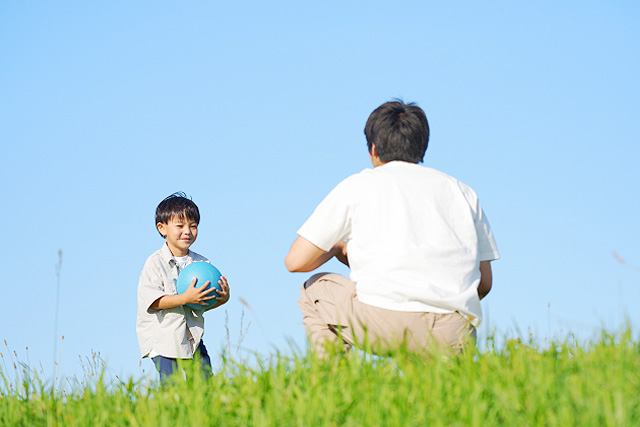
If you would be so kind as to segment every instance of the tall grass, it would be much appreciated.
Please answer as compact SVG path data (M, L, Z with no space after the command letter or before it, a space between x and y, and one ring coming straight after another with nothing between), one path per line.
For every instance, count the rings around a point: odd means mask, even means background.
M388 426L439 425L455 426L506 425L547 425L552 426L585 425L623 426L640 425L640 343L628 331L618 334L604 334L598 339L581 345L573 341L556 342L542 348L533 341L510 340L498 349L489 342L487 350L480 352L474 349L458 357L440 355L427 359L415 354L400 352L388 358L378 358L356 352L319 361L312 353L290 356L279 355L252 363L242 363L223 357L220 368L208 381L185 366L186 373L177 377L175 382L164 387L155 384L150 387L143 381L109 381L101 374L63 393L46 387L35 377L17 369L14 380L9 379L6 364L1 365L4 387L0 392L0 425L123 425L184 426L207 425L246 426L383 425Z

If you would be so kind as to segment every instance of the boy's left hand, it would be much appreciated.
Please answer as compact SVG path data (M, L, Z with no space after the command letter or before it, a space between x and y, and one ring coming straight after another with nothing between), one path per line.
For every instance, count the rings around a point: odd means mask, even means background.
M229 300L229 286L227 281L226 276L221 276L220 281L219 279L218 284L220 284L222 290L219 290L215 289L217 295L214 297L220 302L215 306L219 306L225 303Z

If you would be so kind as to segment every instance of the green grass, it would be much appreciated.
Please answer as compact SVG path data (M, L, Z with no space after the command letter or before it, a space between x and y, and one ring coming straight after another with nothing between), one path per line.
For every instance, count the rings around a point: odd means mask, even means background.
M553 344L543 349L534 342L508 341L500 348L494 348L489 340L489 349L483 352L474 350L458 357L436 356L427 360L414 354L398 353L389 358L379 359L356 352L322 361L309 354L291 357L274 356L268 361L246 364L224 359L218 372L208 382L190 371L185 378L164 388L141 381L110 381L103 375L90 375L70 389L59 391L45 385L25 367L18 366L10 379L5 365L1 372L4 386L0 388L0 425L15 426L59 425L176 426L218 425L231 426L305 426L322 425L368 426L373 425L396 426L431 425L439 426L532 425L556 426L581 425L625 426L640 425L640 345L629 331L615 335L604 334L599 339L582 345L569 341Z

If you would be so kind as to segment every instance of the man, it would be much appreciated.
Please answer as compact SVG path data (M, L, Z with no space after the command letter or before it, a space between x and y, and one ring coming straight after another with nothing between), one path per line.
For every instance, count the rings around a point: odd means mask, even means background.
M416 105L396 101L383 104L370 115L364 130L373 169L367 169L344 180L320 203L312 215L298 231L298 235L285 259L285 264L290 272L311 272L333 257L351 267L350 279L341 275L323 273L312 276L303 286L298 304L303 314L303 322L313 349L323 356L328 342L346 346L367 344L377 354L405 345L409 350L428 351L435 346L450 348L458 352L476 337L475 327L481 322L480 300L490 291L492 284L491 261L500 258L491 229L474 191L453 177L420 165L428 146L429 126L424 112Z

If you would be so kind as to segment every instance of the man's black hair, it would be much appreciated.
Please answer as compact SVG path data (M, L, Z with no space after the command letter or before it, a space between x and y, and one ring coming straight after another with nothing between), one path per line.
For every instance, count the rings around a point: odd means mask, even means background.
M406 104L400 100L394 100L381 105L372 112L367 121L364 131L367 141L368 150L371 154L372 144L375 144L376 152L382 162L387 162L394 160L400 160L415 163L422 162L428 146L429 134L429 127L426 115L422 109L413 103Z
M155 216L156 224L161 223L167 224L172 218L176 218L190 220L194 221L199 224L200 220L200 215L199 210L195 203L183 192L177 192L165 198L157 207Z

